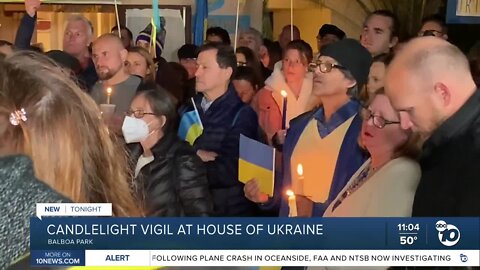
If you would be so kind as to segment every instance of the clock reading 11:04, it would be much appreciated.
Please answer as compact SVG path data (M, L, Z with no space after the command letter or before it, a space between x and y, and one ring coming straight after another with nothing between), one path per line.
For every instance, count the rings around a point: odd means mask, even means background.
M418 223L414 224L410 223L404 224L406 223L402 223L397 225L399 231L419 231L420 229L420 227Z

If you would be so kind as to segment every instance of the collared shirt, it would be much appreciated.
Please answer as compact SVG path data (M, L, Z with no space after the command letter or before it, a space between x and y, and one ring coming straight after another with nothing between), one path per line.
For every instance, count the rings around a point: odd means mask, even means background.
M359 112L360 104L356 101L350 100L334 113L332 115L329 121L326 121L323 107L318 110L313 117L317 120L317 126L320 136L323 138L327 136L339 126L354 115Z
M201 106L204 112L206 112L210 107L214 101L209 101L204 97L203 97L201 102Z

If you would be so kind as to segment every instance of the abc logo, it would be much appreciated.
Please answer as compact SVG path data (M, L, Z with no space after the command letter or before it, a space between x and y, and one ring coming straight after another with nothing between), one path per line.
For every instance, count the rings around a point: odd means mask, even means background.
M446 246L453 246L459 242L460 238L460 232L457 227L451 224L447 224L444 220L438 220L436 224L436 229L438 232L438 237L441 243Z

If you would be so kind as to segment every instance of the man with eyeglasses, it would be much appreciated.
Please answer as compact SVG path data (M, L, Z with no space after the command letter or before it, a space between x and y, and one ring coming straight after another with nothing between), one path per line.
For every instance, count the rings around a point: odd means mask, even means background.
M418 33L418 36L433 36L441 38L445 40L449 39L448 38L447 31L448 31L447 26L445 22L445 19L440 15L436 14L429 16L425 17L422 21L422 26Z
M354 94L366 83L372 59L370 54L358 41L351 39L344 39L321 48L321 55L308 67L314 74L312 93L320 97L323 103L320 108L304 114L291 121L284 146L284 163L283 188L291 188L296 195L299 216L322 216L324 211L366 159L357 142L361 127L362 119L358 114L360 107L359 102L348 94ZM283 189L277 196L282 196L280 215L285 217L288 213L288 208ZM298 175L297 169L301 164L304 174Z
M480 216L480 105L480 92L477 88L470 72L468 60L461 50L443 39L435 37L422 37L414 39L405 45L389 66L385 78L385 89L394 109L398 110L402 128L418 132L423 140L423 152L419 158L422 174L415 196L412 212L412 216L432 217L437 216Z

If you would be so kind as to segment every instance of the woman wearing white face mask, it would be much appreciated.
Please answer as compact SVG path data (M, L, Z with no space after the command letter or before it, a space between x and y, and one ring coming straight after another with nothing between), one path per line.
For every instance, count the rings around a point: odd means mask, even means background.
M135 183L140 196L144 200L147 216L173 217L178 216L207 216L211 214L213 205L208 189L206 171L203 164L189 144L177 137L175 126L176 113L174 104L168 93L162 89L150 89L139 93L133 100L124 122L122 130L125 139L128 144L128 148L135 173Z

